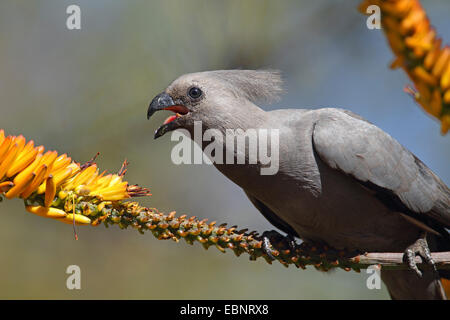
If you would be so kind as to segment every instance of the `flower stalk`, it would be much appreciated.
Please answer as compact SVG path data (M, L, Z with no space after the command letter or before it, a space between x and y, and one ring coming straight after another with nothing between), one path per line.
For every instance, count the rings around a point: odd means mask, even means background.
M442 45L442 39L438 38L436 31L431 25L425 11L418 0L364 0L360 6L360 12L367 14L367 7L371 5L378 5L381 11L381 23L389 44L396 57L392 63L391 68L402 68L414 83L414 88L406 87L405 91L411 94L417 103L429 114L441 121L441 133L446 134L450 127L450 47Z

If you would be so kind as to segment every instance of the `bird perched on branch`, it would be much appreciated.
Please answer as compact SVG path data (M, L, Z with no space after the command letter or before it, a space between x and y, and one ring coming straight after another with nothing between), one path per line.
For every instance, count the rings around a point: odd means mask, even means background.
M221 172L242 188L255 207L276 227L287 234L290 239L298 237L306 241L326 244L337 249L383 252L404 252L405 262L410 266L409 270L382 270L381 275L393 299L446 299L440 277L450 278L449 271L435 271L430 251L450 251L450 190L432 171L413 154L385 132L361 117L349 111L335 108L309 109L284 109L267 112L260 108L256 103L266 103L277 99L282 91L282 82L278 71L222 70L183 75L170 84L164 91L153 99L148 109L148 119L155 111L168 110L175 112L156 132L155 138L181 127L193 135L195 121L201 121L203 131L214 128L225 135L227 130L276 129L279 135L278 145L272 144L270 148L279 148L279 169L274 175L262 175L260 169L265 165L259 162L253 164L213 163ZM414 262L417 254L431 266L420 271ZM223 143L223 151L238 156L232 142ZM270 233L264 235L267 251L270 256ZM205 148L205 141L199 144ZM244 151L250 151L247 144Z

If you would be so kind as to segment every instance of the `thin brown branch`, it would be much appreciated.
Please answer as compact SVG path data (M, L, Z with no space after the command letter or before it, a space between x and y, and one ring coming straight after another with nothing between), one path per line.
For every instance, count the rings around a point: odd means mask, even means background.
M367 253L350 259L356 262L359 259L358 263L360 268L366 268L372 265L381 265L383 269L407 269L407 265L403 263L403 253ZM450 252L432 252L432 257L438 269L450 269ZM428 265L422 264L422 260L420 257L416 257L416 262L420 267L425 269L430 267Z

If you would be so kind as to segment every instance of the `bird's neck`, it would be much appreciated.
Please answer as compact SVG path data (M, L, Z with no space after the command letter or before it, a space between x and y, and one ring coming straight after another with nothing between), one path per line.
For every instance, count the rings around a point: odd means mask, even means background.
M244 101L237 106L229 107L228 106L224 108L225 111L210 121L206 121L204 124L205 130L210 129L215 129L225 134L227 130L235 130L239 129L244 130L266 128L268 121L268 113L258 106L248 101Z

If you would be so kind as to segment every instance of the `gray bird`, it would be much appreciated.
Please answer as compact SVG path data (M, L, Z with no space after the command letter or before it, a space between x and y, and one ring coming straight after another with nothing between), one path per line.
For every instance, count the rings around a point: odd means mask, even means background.
M183 75L170 84L165 91L154 98L148 109L148 119L155 111L168 110L175 112L155 133L155 138L182 127L193 135L194 121L201 121L203 130L215 129L225 134L227 129L279 129L279 171L273 175L261 175L262 164L215 164L218 170L242 188L255 207L276 227L287 234L289 238L298 237L305 241L327 244L336 249L357 250L363 252L404 252L405 261L411 266L409 270L382 270L381 275L393 299L446 299L440 277L450 278L449 271L437 271L431 267L421 272L415 264L414 259L417 254L433 266L430 251L450 251L450 190L424 163L385 132L361 117L349 111L335 108L309 109L284 109L267 112L258 107L256 103L266 103L277 99L282 92L280 74L274 71L220 70ZM224 152L231 147L224 143Z

